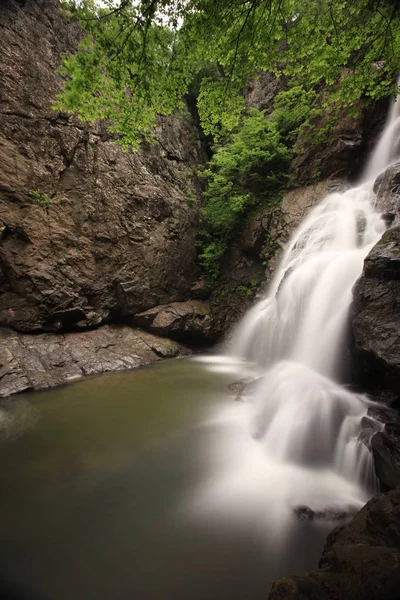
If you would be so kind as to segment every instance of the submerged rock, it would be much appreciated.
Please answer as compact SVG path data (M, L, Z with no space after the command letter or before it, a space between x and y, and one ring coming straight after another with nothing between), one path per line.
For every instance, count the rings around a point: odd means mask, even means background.
M189 350L177 342L126 326L111 326L107 325L99 329L83 332L63 334L22 334L5 329L0 329L0 398L34 389L42 389L57 386L84 375L129 369L149 364L162 358L169 358L190 354Z
M254 394L256 390L261 378L247 377L235 382L228 385L227 388L228 393L234 396L236 400L240 400L243 401L243 397Z
M316 511L307 506L300 506L293 509L293 510L297 517L302 521L315 520L338 521L348 519L358 511L354 510L353 512L338 511L337 509L328 509Z
M328 537L320 563L320 569L303 575L281 578L272 584L268 600L398 600L400 585L400 490L395 490L386 494L379 495L369 501L350 523L334 530Z

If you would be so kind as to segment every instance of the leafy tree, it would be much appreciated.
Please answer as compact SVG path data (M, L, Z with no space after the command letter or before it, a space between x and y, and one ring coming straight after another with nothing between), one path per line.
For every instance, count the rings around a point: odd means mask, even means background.
M289 77L293 86L311 90L324 86L326 104L349 105L361 97L378 98L395 92L393 78L399 67L400 45L400 0L119 0L105 0L100 8L94 0L83 0L79 2L65 2L70 14L79 18L87 33L77 54L65 56L63 73L67 77L64 90L56 105L58 109L77 112L82 120L108 117L125 146L137 147L141 136L150 136L156 115L167 115L179 106L196 76L210 65L216 66L219 76L203 77L198 92L198 109L204 131L217 137L235 129L239 123L244 104L241 90L250 77L255 77L261 69Z

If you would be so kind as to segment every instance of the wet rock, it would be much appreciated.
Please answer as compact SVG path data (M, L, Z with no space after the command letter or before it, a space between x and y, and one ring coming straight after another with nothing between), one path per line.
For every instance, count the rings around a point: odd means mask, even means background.
M334 178L351 178L357 175L362 166L366 155L376 139L382 127L387 110L387 101L381 101L367 106L359 105L357 114L351 114L349 110L345 108L336 115L334 123L330 122L332 115L327 111L316 117L309 127L302 130L294 146L295 155L291 170L291 186L304 185L319 179ZM316 130L320 132L319 140L314 139ZM327 132L323 138L323 130Z
M374 191L376 195L376 205L379 212L383 213L383 218L385 219L387 226L395 226L400 225L400 162L397 162L386 169L384 173L380 174L374 183Z
M374 419L369 416L364 416L361 421L361 428L362 430L367 429L371 429L377 431L379 428L379 423Z
M162 336L166 336L181 340L189 341L207 341L210 329L210 307L208 301L194 300L189 301L173 303L166 305L157 306L151 309L135 315L131 320L132 324Z
M400 392L400 348L398 330L398 318L400 295L400 228L396 227L387 231L371 251L365 260L363 273L354 289L354 301L352 307L352 354L355 378L365 386L373 388L378 386L382 389L390 390L395 403Z
M261 378L247 377L235 382L228 385L227 388L228 393L236 397L236 400L243 400L243 396L248 396L254 394L257 388Z
M293 509L294 512L299 519L300 520L304 521L305 520L311 520L315 517L315 512L310 508L309 507L301 506L302 507L297 507Z
M162 358L169 358L190 354L189 350L177 342L126 326L111 326L107 325L99 329L83 332L63 334L23 334L7 329L0 329L0 398L32 389L37 390L60 385L83 375L130 369L149 364Z
M376 433L373 437L371 443L374 461L375 472L381 483L385 489L394 489L400 485L400 427L398 423L387 423L383 431Z
M8 0L0 10L0 27L2 34L2 51L0 55L0 256L0 311L12 307L15 311L14 327L21 331L56 331L90 327L161 304L183 300L189 296L191 286L198 278L195 243L200 205L187 200L197 192L195 171L203 156L197 131L187 110L167 118L159 118L156 134L159 144L143 146L138 153L125 152L116 144L102 122L88 128L75 118L52 111L52 105L60 89L62 78L57 72L61 60L59 55L74 51L82 34L77 22L69 20L59 8L58 0L26 0L23 5L15 0ZM32 192L43 196L48 205L39 206L32 203Z
M315 520L338 521L348 519L357 512L356 511L350 512L342 511L335 509L328 509L316 511L306 506L300 506L293 509L293 510L297 517L302 521Z
M400 580L400 490L395 490L386 494L381 494L370 500L362 510L346 525L336 528L328 537L320 563L320 569L303 575L281 578L273 583L269 595L270 600L397 600Z
M395 415L394 411L391 411L388 407L370 406L367 411L367 417L384 424L391 420Z
M388 407L396 409L400 407L400 397L398 393L393 390L387 389L383 389L379 387L369 393L373 400L381 405L380 407L371 407L371 411L376 408L382 408L384 411Z

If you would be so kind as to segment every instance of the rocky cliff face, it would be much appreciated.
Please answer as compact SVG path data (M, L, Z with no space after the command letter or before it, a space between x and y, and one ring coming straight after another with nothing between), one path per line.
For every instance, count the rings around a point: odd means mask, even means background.
M80 37L79 26L62 15L57 0L5 0L0 9L1 51L0 62L0 311L12 306L16 314L12 325L20 331L65 330L97 325L119 316L133 314L157 305L185 299L197 277L195 243L198 206L188 200L196 194L195 171L202 157L198 135L188 112L158 122L158 145L144 147L138 154L123 151L113 142L102 123L90 128L65 115L53 112L51 107L63 81L57 73L61 52L73 51Z
M23 335L0 330L0 396L59 384L84 374L128 368L188 351L177 343L125 327L114 326L84 333L64 333L70 331L83 330L175 301L186 316L174 328L186 330L195 317L178 302L190 297L192 285L198 278L195 243L199 208L192 200L197 194L196 169L204 158L197 130L188 111L158 121L155 146L144 145L138 153L123 152L108 133L104 122L90 127L67 115L54 112L52 106L63 80L57 73L61 54L75 50L81 35L79 26L64 15L57 0L5 0L0 6L0 25L2 49L0 56L0 326L10 324L10 307L14 312L11 325L20 332L54 332L58 334Z

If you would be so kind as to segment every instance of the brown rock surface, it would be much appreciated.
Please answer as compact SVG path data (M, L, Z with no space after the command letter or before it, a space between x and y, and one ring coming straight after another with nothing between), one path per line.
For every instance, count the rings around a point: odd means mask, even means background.
M13 325L21 331L57 330L95 325L120 315L133 314L158 304L185 299L197 276L195 242L198 207L187 199L195 188L195 170L202 157L198 135L187 110L178 116L159 120L157 131L158 145L144 147L139 153L124 152L114 143L102 124L89 128L73 118L54 112L51 107L63 81L56 71L60 64L60 53L74 50L80 35L79 27L61 14L57 0L6 0L0 11L1 48L0 63L0 311L12 307L16 313ZM44 207L32 204L32 195L35 191L50 198L50 203Z
M189 354L189 350L177 342L126 326L116 326L106 325L98 329L89 331L63 334L44 333L40 334L22 334L0 327L0 398L34 389L42 389L57 386L81 376L128 369L149 364L162 358L171 358L176 356Z
M132 324L147 330L161 336L166 336L180 340L187 341L206 341L209 335L210 327L211 323L210 318L210 307L209 302L200 300L190 300L185 302L172 303L167 305L158 306L143 312L136 314L132 319Z

